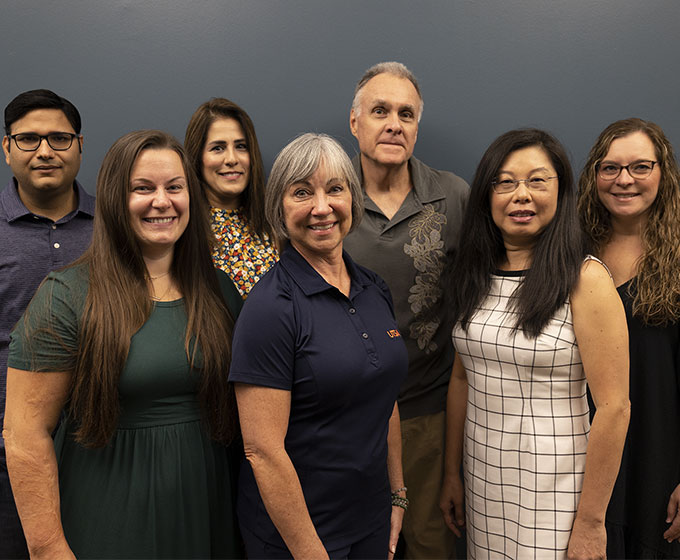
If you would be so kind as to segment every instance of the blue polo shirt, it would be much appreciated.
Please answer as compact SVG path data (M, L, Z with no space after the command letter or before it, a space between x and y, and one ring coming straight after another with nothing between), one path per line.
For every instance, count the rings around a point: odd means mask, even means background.
M0 194L0 393L0 431L4 420L7 362L10 332L23 313L40 283L50 271L66 266L80 256L90 244L92 234L95 198L86 192L78 182L74 184L78 197L78 205L75 210L57 221L34 214L27 209L19 197L15 179L11 179L8 185ZM4 441L0 435L0 460L4 462Z
M230 381L291 391L291 408L285 446L300 480L306 503L317 532L327 549L341 547L357 541L389 522L391 509L387 464L387 442L388 424L401 384L407 374L408 356L395 321L390 293L384 281L375 273L354 263L345 252L343 257L351 279L349 299L325 281L293 247L287 246L278 262L253 288L237 322L234 334ZM265 510L249 463L245 460L239 487L238 512L240 523L265 541L283 547L284 543Z

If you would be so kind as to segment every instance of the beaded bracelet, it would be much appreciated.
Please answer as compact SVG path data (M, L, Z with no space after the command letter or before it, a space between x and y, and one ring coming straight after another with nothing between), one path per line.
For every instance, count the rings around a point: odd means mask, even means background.
M392 494L391 501L392 506L396 506L406 510L408 509L409 501L407 498L403 498L397 495Z
M398 494L403 491L404 492L408 491L406 486L402 487L392 491L391 493L393 496Z

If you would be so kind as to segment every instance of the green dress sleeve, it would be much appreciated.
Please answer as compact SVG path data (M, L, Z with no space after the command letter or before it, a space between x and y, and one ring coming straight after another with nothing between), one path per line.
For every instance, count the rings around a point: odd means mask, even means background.
M219 281L221 293L224 300L234 320L235 321L239 314L243 305L243 300L237 289L228 275L220 269L216 268L215 270Z
M8 366L18 369L32 371L71 371L74 366L78 345L79 323L83 311L87 290L87 275L82 267L75 267L59 272L51 272L40 286L23 315L10 335Z

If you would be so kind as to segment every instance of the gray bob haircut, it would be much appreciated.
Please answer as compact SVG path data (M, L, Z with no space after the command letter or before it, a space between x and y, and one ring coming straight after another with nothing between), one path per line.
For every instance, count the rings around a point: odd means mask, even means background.
M346 180L352 199L351 213L352 217L351 231L360 223L363 212L363 195L358 177L348 156L339 143L329 135L318 133L306 133L297 137L281 150L274 161L265 191L265 215L278 239L288 239L283 208L283 200L287 190L291 185L309 178L316 170L322 162L331 176Z
M420 100L420 105L418 113L418 121L420 121L424 107L424 103L419 84L414 74L402 63L394 61L378 63L367 69L355 87L354 96L351 109L352 108L358 117L360 109L360 104L361 92L366 83L376 76L385 73L401 78L409 80L413 85L417 93Z

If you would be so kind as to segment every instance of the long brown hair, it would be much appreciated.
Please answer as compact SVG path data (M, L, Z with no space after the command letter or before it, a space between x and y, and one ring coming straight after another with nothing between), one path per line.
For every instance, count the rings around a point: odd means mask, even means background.
M210 232L207 207L196 178L181 145L169 134L154 130L143 130L127 134L116 141L105 156L97 178L97 197L92 245L76 264L86 264L89 270L89 286L83 315L69 403L69 414L75 423L75 437L78 442L89 447L103 446L109 442L115 431L119 415L118 381L128 355L131 337L147 320L154 308L149 296L149 277L138 242L130 223L128 207L129 183L132 168L140 153L148 149L170 149L179 154L186 176L190 199L190 218L186 229L175 245L172 273L184 300L187 317L185 348L191 367L200 371L198 396L211 438L227 443L234 434L236 423L233 389L227 381L231 352L231 338L234 322L222 298L210 251Z
M192 116L186 130L184 146L195 173L199 179L204 193L208 187L204 178L202 154L205 146L208 130L214 121L221 118L231 118L239 122L245 134L250 158L250 166L249 183L240 198L247 221L252 228L262 239L266 233L272 239L272 231L264 216L265 173L262 158L253 123L248 114L237 104L225 98L214 98L199 106Z
M629 118L612 123L602 131L591 150L579 180L579 197L578 206L583 226L593 245L593 250L598 253L609 241L612 232L611 219L609 212L600 200L597 191L597 166L608 153L613 140L639 131L647 135L655 147L656 157L661 174L657 196L650 207L647 220L641 233L643 253L637 265L633 310L634 314L649 325L661 325L680 319L680 222L680 173L671 144L660 127L655 123L637 118Z

